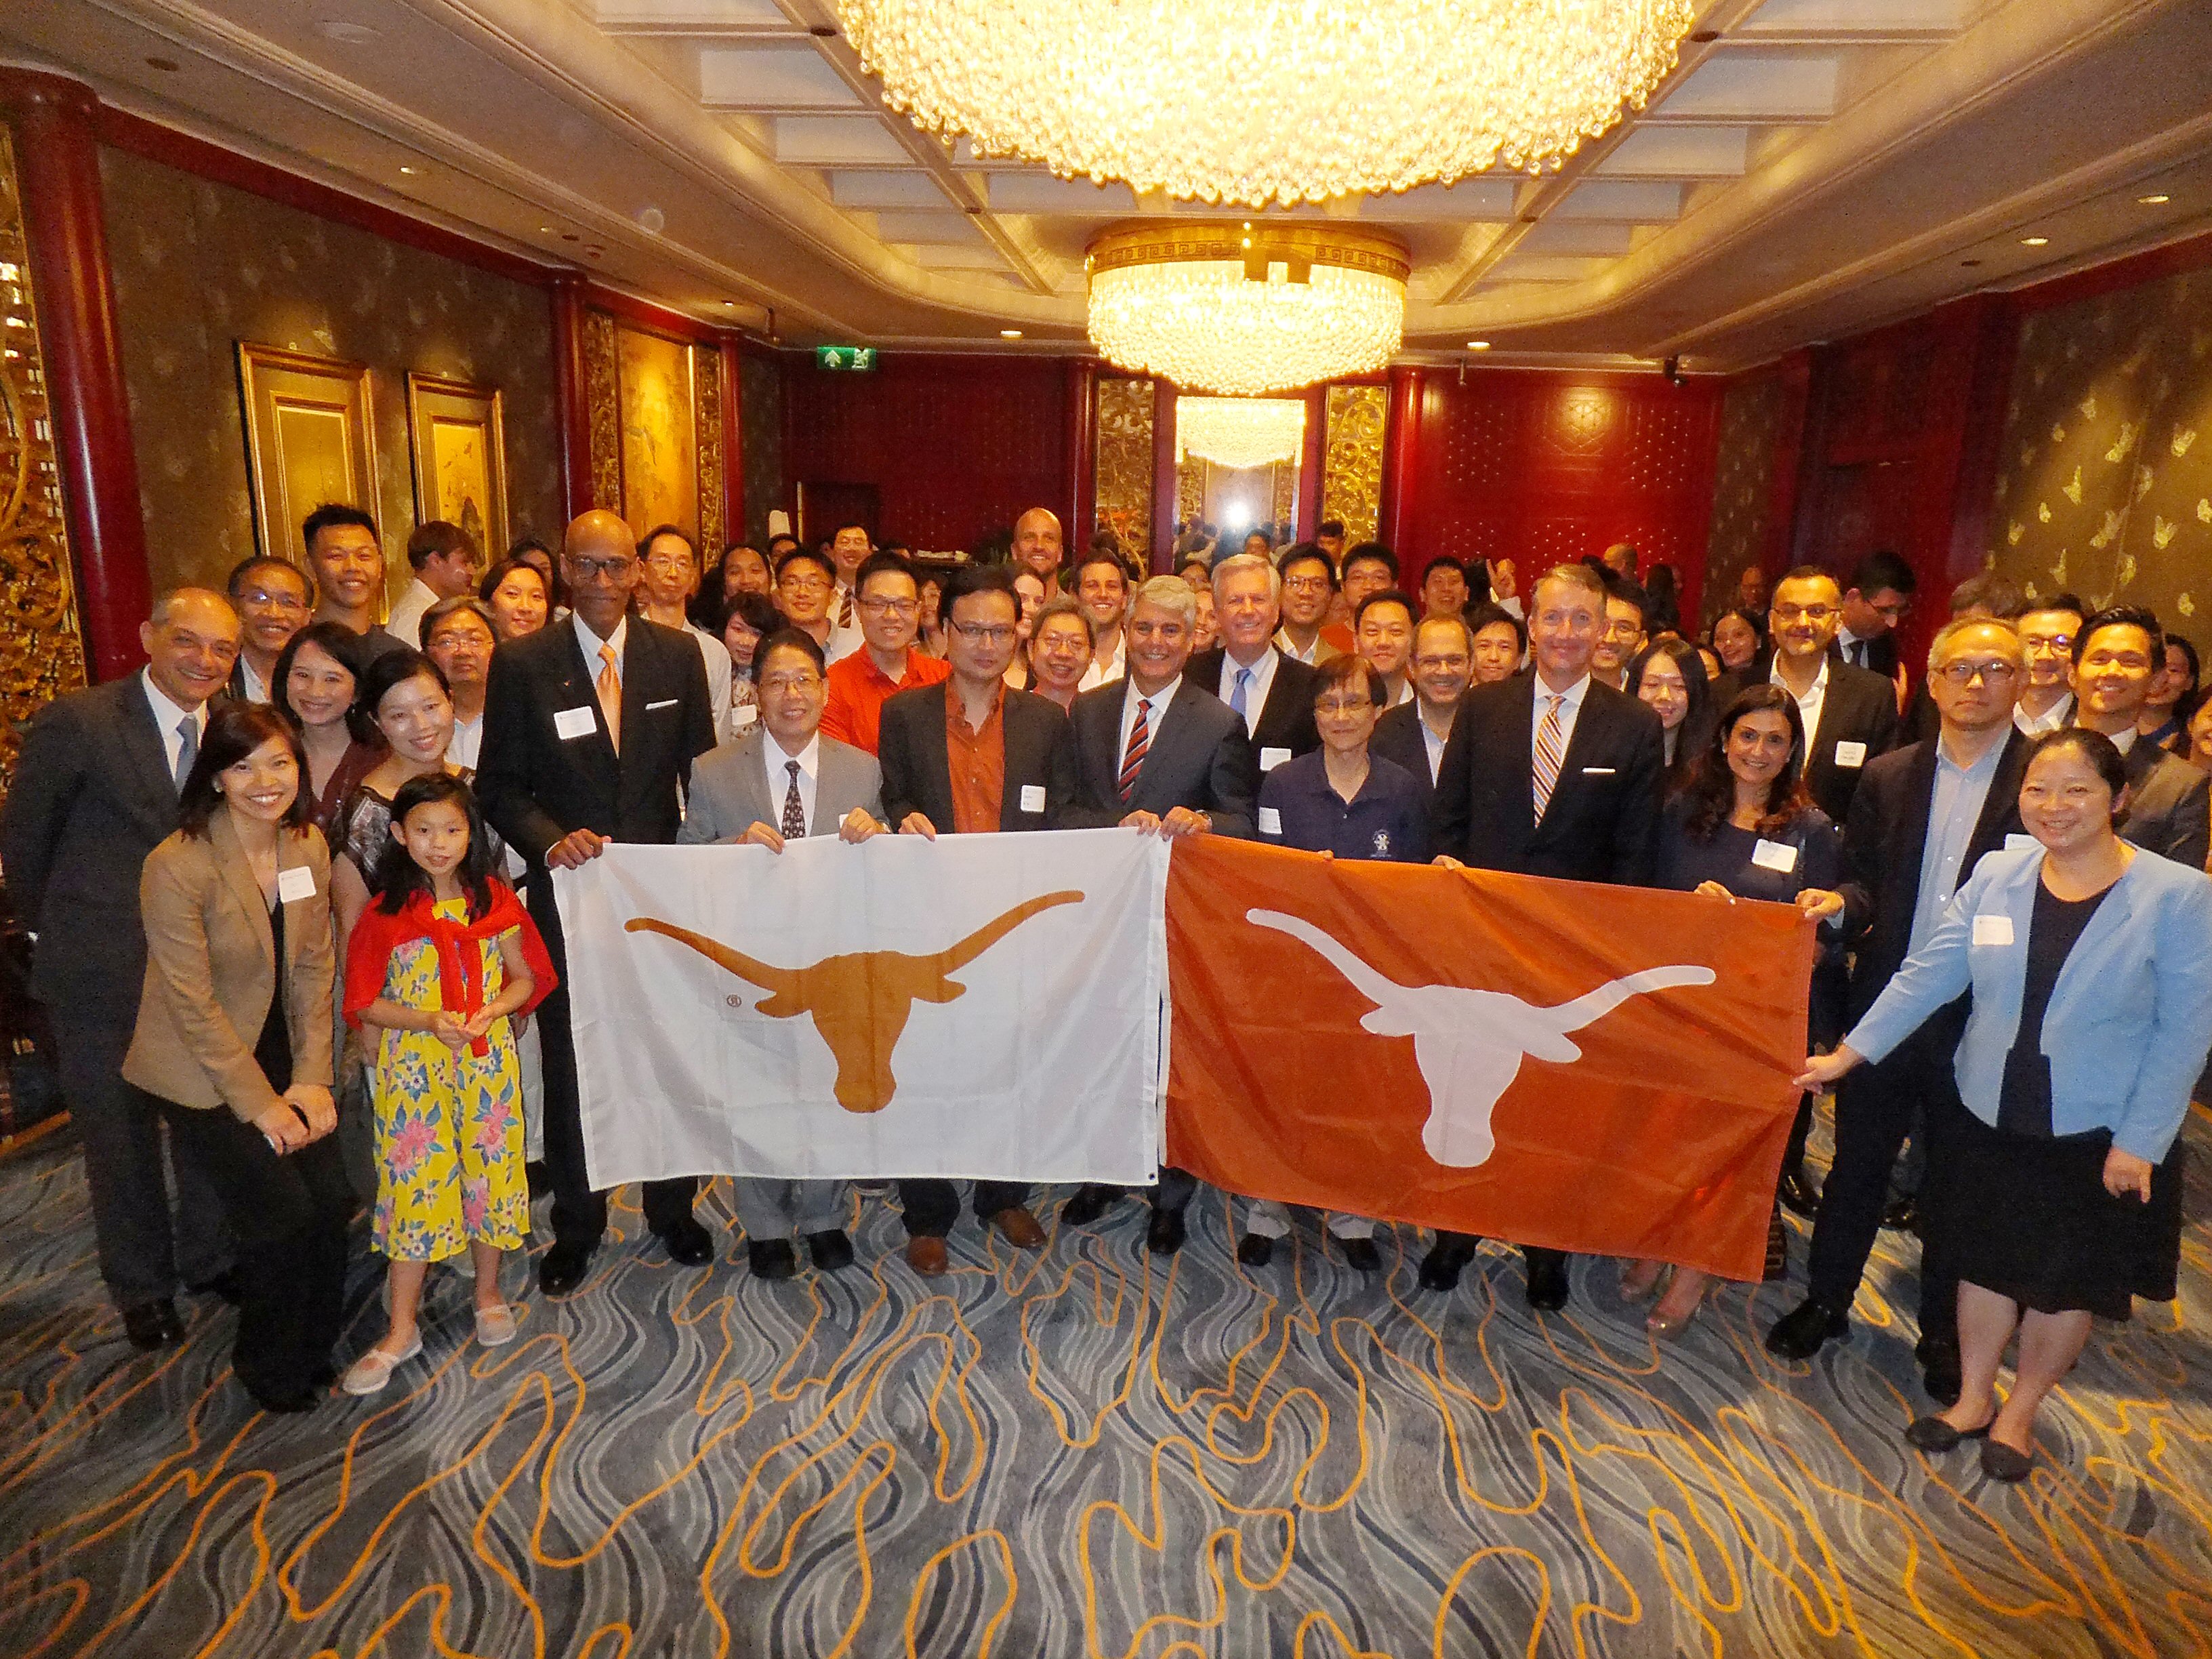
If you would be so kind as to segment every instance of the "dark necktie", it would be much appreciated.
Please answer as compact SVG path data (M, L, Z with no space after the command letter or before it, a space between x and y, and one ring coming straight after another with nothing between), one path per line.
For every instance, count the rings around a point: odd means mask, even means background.
M1146 701L1139 698L1136 716L1132 726L1119 778L1119 793L1125 805L1130 799L1149 745L1149 738Z
M795 760L787 760L786 764L789 781L782 808L781 832L787 840L804 838L806 835L806 823L799 785L800 763Z
M179 793L196 761L199 745L199 727L195 715L186 715L179 722L177 729L181 741L173 781Z

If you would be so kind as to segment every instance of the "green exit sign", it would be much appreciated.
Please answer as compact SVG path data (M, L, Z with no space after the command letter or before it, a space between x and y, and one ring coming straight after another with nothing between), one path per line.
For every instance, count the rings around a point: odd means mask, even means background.
M826 370L867 372L875 368L878 356L876 348L847 345L819 345L817 349L817 368Z

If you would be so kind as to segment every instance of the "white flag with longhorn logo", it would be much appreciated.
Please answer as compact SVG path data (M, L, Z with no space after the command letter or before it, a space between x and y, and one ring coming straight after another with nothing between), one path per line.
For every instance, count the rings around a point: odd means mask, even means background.
M589 1175L594 1188L690 1175L833 1177L938 1176L1142 1183L1156 1179L1163 1074L1167 846L1132 830L876 839L855 847L829 837L794 841L780 854L756 847L616 846L580 870L556 873Z

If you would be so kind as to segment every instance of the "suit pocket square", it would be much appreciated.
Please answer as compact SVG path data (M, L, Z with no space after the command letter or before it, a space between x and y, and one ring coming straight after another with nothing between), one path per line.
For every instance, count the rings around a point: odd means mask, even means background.
M1586 767L1581 769L1582 775L1587 776L1609 776L1616 775L1616 769L1609 767Z
M648 712L678 706L679 699L671 698L648 702L646 706Z

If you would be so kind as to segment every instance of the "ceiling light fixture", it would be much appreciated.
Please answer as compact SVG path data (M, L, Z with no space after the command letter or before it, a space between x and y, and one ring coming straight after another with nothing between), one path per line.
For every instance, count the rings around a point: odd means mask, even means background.
M1176 406L1176 434L1178 462L1188 453L1228 469L1243 469L1288 462L1300 455L1306 410L1304 399L1220 398L1179 396Z
M419 167L412 165L402 164L398 169L402 175L416 176L420 174L422 170Z
M1691 0L1553 0L1540 9L1514 0L1407 0L1389 6L1301 5L1258 8L1234 0L1133 5L1106 0L837 0L837 9L865 70L881 77L886 100L933 135L969 137L979 155L1040 161L1061 177L1117 181L1180 198L1259 205L1395 191L1500 167L1542 173L1644 104L1670 70L1693 19ZM1346 97L1348 86L1389 89L1388 95ZM1230 98L1193 89L1235 85Z
M1486 340L1471 340L1467 343L1468 349L1474 351L1486 351L1491 349L1491 343Z
M2172 198L2164 192L2142 195L2136 198L2138 204L2146 205L2160 205L2168 203Z
M1018 329L1002 329L1000 332L1000 337L1009 340L1018 340L1024 337L1024 331Z
M1090 337L1109 362L1129 370L1161 375L1194 391L1244 397L1297 387L1334 377L1373 372L1385 366L1401 342L1409 260L1404 244L1372 230L1335 222L1267 222L1248 232L1240 225L1141 221L1111 228L1093 240L1087 252Z
M2047 237L2037 235L2021 238L2021 245L2030 247L2040 247L2047 245L2049 240Z

